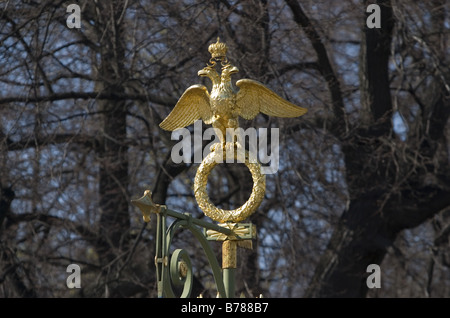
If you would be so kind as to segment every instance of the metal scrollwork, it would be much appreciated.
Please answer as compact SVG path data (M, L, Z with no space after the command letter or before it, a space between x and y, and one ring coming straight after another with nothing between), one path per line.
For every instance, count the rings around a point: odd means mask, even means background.
M214 252L211 247L208 241L201 230L192 221L191 215L178 213L167 209L162 215L158 214L158 227L161 232L161 234L165 232L165 235L160 235L159 237L161 241L157 246L157 255L160 255L162 259L168 258L173 237L176 231L182 228L187 229L193 234L200 243L204 251L213 272L214 279L217 287L217 291L219 295L225 295L225 289L222 278L222 273ZM193 277L191 261L187 252L182 249L176 249L172 254L170 258L170 262L162 262L159 272L158 279L161 283L158 292L160 297L167 297L172 298L177 296L171 285L182 287L183 289L179 297L186 298L191 296ZM173 222L169 228L165 230L166 217L169 210L174 217L182 218Z
M209 241L230 241L240 247L251 249L251 240L255 238L256 234L256 228L251 224L235 223L217 224L194 218L188 213L180 213L167 208L166 206L156 204L152 201L151 192L147 190L141 198L132 201L132 203L140 209L144 217L144 220L150 221L150 215L154 213L157 217L156 236L156 254L155 259L158 295L161 299L163 297L172 298L177 297L186 298L191 296L193 278L193 274L191 261L187 251L180 249L176 249L170 254L171 247L175 233L179 230L186 229L190 231L201 245L209 263L217 289L218 297L230 297L230 290L226 286L224 276L230 270L221 268ZM167 227L167 217L172 217L176 219L171 225ZM177 295L173 287L177 287L182 288L181 295Z
M188 254L185 250L177 249L170 256L170 250L174 235L179 229L186 229L190 231L201 245L204 251L210 265L216 285L219 297L224 297L227 295L223 280L222 271L215 254L211 247L207 237L205 236L204 231L212 231L215 233L219 233L225 236L236 237L232 229L194 218L189 213L180 213L172 210L163 205L155 204L151 197L151 191L146 190L141 198L132 200L132 203L140 209L146 222L150 222L150 215L154 213L157 217L156 238L156 254L155 259L158 293L158 297L164 297L173 298L177 296L171 285L183 287L180 297L190 297L192 288L192 265ZM168 228L167 226L167 217L172 217L176 219Z
M171 257L170 264L170 274L171 282L176 286L183 286L183 290L180 297L185 298L189 297L191 293L193 280L192 265L188 254L185 250L181 249L176 249L173 253Z

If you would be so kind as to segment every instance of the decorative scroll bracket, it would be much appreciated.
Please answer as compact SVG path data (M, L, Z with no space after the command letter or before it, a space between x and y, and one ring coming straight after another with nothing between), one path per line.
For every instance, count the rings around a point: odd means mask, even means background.
M256 227L250 223L232 223L216 224L194 218L188 213L180 213L169 209L164 205L155 204L151 197L151 191L146 190L141 198L132 200L132 204L139 208L142 213L145 222L149 222L151 214L156 214L157 218L155 266L157 279L158 297L176 297L175 293L172 288L172 284L183 286L182 298L189 297L192 289L192 268L190 259L185 250L177 249L170 254L170 248L174 234L179 228L189 229L200 243L206 255L212 270L218 293L218 297L234 297L234 270L236 266L236 246L252 249L251 240L256 237ZM219 264L215 254L210 245L209 241L223 241L222 269ZM167 220L169 216L176 220L167 228Z

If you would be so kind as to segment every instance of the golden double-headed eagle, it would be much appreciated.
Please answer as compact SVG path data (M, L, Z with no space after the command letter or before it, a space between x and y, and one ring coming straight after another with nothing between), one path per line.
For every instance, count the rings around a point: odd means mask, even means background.
M222 132L222 136L218 136L221 141L225 143L226 128L239 128L238 118L239 116L247 120L253 119L260 112L270 116L281 117L297 117L306 113L307 109L295 105L282 98L259 82L249 79L241 79L236 82L238 89L234 87L231 81L231 75L238 72L238 68L230 64L226 58L227 46L218 39L216 43L210 45L208 49L212 56L209 64L198 72L198 76L207 76L212 82L212 88L210 94L204 85L192 85L184 92L171 112L160 124L161 128L171 131L193 124L196 120L200 119L218 129ZM216 60L222 63L222 70L220 76L215 69Z

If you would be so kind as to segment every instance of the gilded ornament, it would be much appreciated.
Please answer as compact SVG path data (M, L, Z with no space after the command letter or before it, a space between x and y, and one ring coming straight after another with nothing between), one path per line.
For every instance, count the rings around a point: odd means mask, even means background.
M225 210L217 208L211 203L206 190L206 186L209 174L218 162L225 162L227 152L223 149L230 148L237 149L243 147L235 141L226 142L226 128L237 129L239 126L239 117L250 120L260 113L277 117L299 117L306 113L307 109L293 104L282 98L262 84L254 80L248 79L241 79L236 82L237 89L231 82L231 75L239 72L238 68L228 62L226 55L228 49L225 43L220 42L219 37L216 43L211 44L208 49L212 56L211 63L197 73L201 76L208 77L212 83L211 93L204 85L194 85L188 88L180 98L172 111L160 124L161 128L171 131L188 126L200 118L206 124L210 124L215 128L222 145L213 145L212 151L202 162L198 169L194 182L194 191L197 202L204 213L212 219L221 222L230 222L237 223L249 217L259 206L264 197L265 189L265 175L261 174L261 164L255 160L250 160L254 154L245 151L245 164L251 172L253 181L252 194L246 203L234 210ZM221 62L221 75L215 70L216 60Z

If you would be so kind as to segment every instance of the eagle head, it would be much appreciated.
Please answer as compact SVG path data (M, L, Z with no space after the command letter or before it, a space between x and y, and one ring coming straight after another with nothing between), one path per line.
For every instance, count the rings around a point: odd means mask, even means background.
M239 69L236 67L230 64L228 64L224 66L222 70L222 77L224 77L229 78L231 75L232 74L239 72Z
M213 67L209 66L208 66L198 71L198 76L201 76L210 78L214 86L215 85L220 83L220 78L217 72Z

